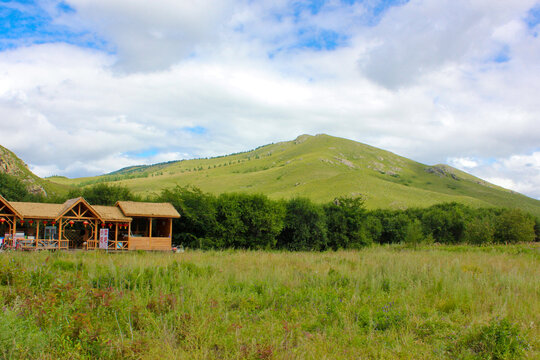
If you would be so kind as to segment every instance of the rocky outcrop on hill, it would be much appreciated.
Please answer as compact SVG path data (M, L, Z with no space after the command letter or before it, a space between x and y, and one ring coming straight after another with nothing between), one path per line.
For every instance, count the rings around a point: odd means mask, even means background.
M444 166L436 165L434 166L428 167L424 170L430 174L434 174L440 177L449 177L455 180L460 180L460 179L457 175L443 167Z
M28 168L27 164L26 164L12 153L12 152L1 146L0 147L0 173L5 173L13 176L18 178L25 184L28 191L33 194L38 194L46 196L47 194L44 188L38 182L38 177L33 174Z

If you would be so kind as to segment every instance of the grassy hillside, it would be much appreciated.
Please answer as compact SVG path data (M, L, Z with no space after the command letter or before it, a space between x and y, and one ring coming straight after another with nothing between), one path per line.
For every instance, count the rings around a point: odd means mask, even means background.
M62 195L68 192L70 186L42 179L30 171L27 165L12 152L4 147L0 146L0 171L16 177L22 181L26 186L29 192L36 194L40 194L48 196Z
M263 193L274 199L304 196L319 202L329 201L340 195L364 195L368 208L404 208L414 206L427 206L441 202L456 201L475 206L492 206L519 207L540 216L540 201L504 189L446 165L428 166L380 149L353 141L326 135L301 135L296 140L267 145L248 152L208 159L186 160L150 166L130 167L104 176L74 179L60 178L50 178L51 181L66 185L89 185L98 182L113 182L125 185L137 193L152 193L171 186L193 184L208 192L217 193L236 191L252 193Z

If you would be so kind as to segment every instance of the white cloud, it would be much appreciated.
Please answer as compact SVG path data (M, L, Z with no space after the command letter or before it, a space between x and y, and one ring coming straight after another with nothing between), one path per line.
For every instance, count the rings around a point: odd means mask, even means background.
M458 168L459 169L466 170L471 169L477 167L479 165L477 161L471 158L451 158L450 160L449 158L449 163L453 166Z
M513 39L512 33L517 32L516 25L525 12L533 6L536 0L520 0L508 2L504 0L490 1L444 0L440 1L411 0L406 6L392 8L382 20L380 24L365 34L366 41L372 44L372 48L361 57L360 64L367 77L380 84L389 88L397 88L421 81L423 75L439 70L449 65L484 60L495 55L502 44Z
M192 157L219 155L248 149L271 142L289 140L303 133L326 133L365 142L426 163L439 163L446 159L455 166L539 198L540 183L536 159L540 134L540 106L535 95L540 93L540 39L529 32L522 20L532 1L476 1L412 2L389 10L378 25L368 26L360 21L365 14L364 6L342 7L340 1L331 1L313 16L307 10L295 18L288 8L290 1L260 2L202 1L199 7L186 6L187 2L165 1L160 7L142 2L69 0L78 13L55 18L57 22L98 32L118 49L115 54L64 44L37 45L0 52L0 122L3 145L18 153L40 175L58 174L76 176L109 172L125 166ZM298 29L319 27L349 35L348 44L327 52L298 46ZM498 64L490 61L502 45L510 48L510 61ZM157 151L155 155L137 156L149 149Z

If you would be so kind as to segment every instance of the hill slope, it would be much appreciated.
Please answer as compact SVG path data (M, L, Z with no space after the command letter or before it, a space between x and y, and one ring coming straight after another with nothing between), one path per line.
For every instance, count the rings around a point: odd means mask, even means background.
M493 206L518 207L540 216L540 201L527 197L488 183L480 179L446 165L428 166L377 148L353 141L326 135L303 135L294 140L263 146L251 151L208 159L185 160L148 166L131 167L98 177L76 179L50 178L60 183L74 185L87 185L99 182L113 182L125 185L137 193L152 193L171 186L193 184L208 192L217 193L236 191L267 194L270 198L290 198L296 196L304 196L319 202L329 201L338 196L344 195L365 197L368 208L402 208L414 206L427 206L442 202L456 201L475 206Z
M40 194L45 196L54 195L60 195L66 193L68 190L68 186L48 181L49 180L42 179L30 171L25 163L12 152L4 147L0 146L0 172L14 176L23 182L26 186L28 191L34 194Z

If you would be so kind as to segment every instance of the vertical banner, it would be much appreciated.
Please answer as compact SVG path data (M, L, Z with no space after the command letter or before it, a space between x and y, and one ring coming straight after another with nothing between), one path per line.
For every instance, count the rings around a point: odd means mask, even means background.
M102 249L108 249L108 243L109 229L105 228L101 228L100 231L99 248Z

